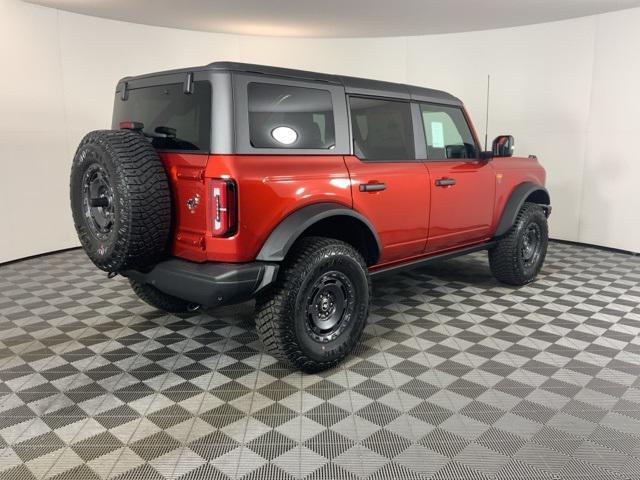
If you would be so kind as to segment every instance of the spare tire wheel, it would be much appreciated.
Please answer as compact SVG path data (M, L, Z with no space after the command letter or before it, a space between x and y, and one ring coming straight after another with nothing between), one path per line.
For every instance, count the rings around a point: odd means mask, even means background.
M163 165L156 151L142 134L126 130L101 130L91 132L83 138L74 157L71 171L70 188L71 207L76 230L82 246L95 265L104 271L117 272L132 268L143 269L157 263L166 252L171 229L171 199L168 179Z

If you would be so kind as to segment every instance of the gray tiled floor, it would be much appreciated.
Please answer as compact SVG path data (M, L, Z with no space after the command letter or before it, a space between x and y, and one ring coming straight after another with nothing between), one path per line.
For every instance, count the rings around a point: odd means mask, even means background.
M251 304L182 317L163 314L136 300L123 278L108 279L91 265L80 250L0 266L0 479L42 478L221 479L234 478L399 479L436 478L640 478L640 257L554 243L540 278L528 287L510 288L493 281L482 253L376 282L374 307L359 349L339 368L315 376L292 371L263 353L253 328Z

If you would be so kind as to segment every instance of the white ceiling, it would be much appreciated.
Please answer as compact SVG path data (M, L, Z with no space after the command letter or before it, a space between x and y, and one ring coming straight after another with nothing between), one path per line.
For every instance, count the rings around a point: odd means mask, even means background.
M640 0L24 0L31 3L89 15L138 23L176 28L216 32L256 35L307 37L362 37L401 36L458 32L518 26L572 18L640 6Z

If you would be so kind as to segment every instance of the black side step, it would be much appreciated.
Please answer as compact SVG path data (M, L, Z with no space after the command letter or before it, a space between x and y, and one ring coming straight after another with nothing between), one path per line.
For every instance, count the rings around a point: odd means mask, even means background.
M443 260L449 259L475 252L489 249L496 245L497 242L492 240L487 242L460 249L442 253L391 266L369 272L372 277L384 276L390 274L394 274L402 271L421 267L433 262Z

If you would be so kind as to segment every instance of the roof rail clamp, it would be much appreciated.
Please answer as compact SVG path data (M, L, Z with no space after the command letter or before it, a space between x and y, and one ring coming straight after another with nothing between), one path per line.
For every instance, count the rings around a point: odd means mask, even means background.
M129 93L128 82L124 81L123 86L121 93L121 100L124 101L128 100Z
M188 94L193 94L194 85L193 76L193 72L189 72L186 76L183 86L183 93Z

